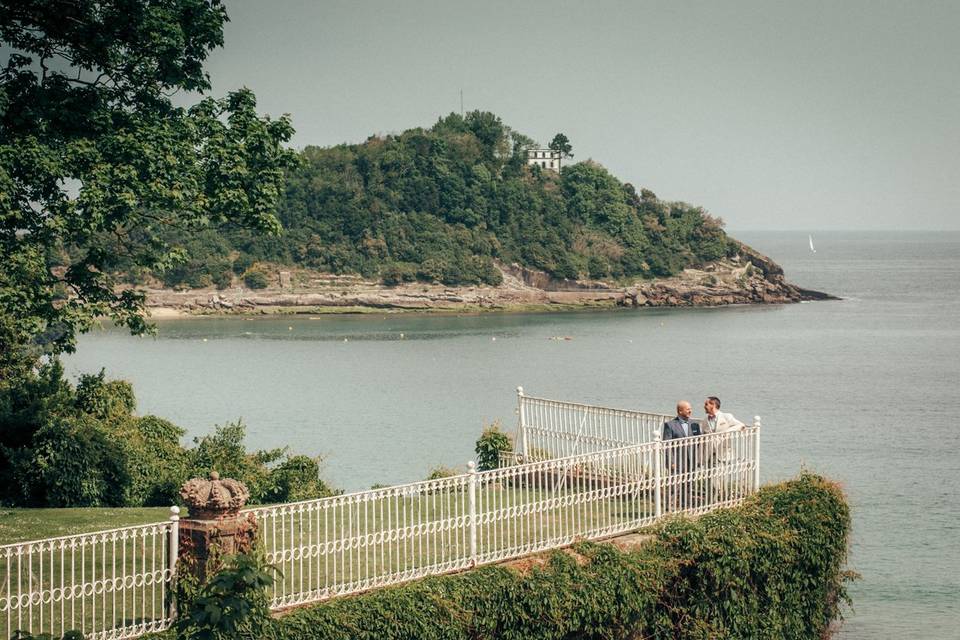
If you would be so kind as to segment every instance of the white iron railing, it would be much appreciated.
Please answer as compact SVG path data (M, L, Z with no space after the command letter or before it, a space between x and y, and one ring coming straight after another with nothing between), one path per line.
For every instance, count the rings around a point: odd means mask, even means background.
M701 514L716 508L736 505L759 487L760 422L742 430L661 441L661 426L670 416L530 398L519 389L519 454L498 469L476 472L471 461L465 474L321 499L245 510L254 515L267 561L281 571L269 596L274 610L565 546L577 540L596 539L648 526L669 513ZM0 627L9 636L18 630L57 635L76 629L92 640L129 638L169 628L176 614L171 596L178 552L179 510L174 506L169 522L0 546Z
M78 630L89 640L131 638L169 628L175 614L170 589L176 565L179 523L178 508L173 506L170 520L158 523L0 546L0 627L10 638L18 629L37 635L45 633L58 637L71 630Z
M660 435L663 423L671 419L669 415L611 408L526 396L522 387L518 387L518 430L516 438L517 453L520 460L529 461L563 457L652 442Z
M739 431L648 443L522 464L481 472L471 471L461 475L322 499L247 510L255 515L268 561L282 573L271 593L271 607L278 609L484 564L570 544L576 540L600 538L650 525L666 512L695 514L737 504L757 487L758 427Z

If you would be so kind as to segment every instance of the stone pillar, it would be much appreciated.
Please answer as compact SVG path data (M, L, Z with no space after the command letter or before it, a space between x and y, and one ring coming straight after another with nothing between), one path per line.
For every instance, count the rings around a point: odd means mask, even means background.
M242 482L227 478L221 479L215 470L207 479L194 478L186 482L179 492L189 510L189 517L180 520L179 537L179 573L190 573L202 583L208 574L219 570L220 560L224 555L247 552L252 549L256 535L256 520L253 514L238 513L249 497L249 491Z

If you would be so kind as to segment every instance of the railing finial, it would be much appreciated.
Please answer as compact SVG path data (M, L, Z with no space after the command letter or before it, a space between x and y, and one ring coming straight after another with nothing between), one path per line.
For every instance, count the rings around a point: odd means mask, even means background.
M519 396L523 396L524 395L524 391L522 386L518 386L516 389L517 392Z

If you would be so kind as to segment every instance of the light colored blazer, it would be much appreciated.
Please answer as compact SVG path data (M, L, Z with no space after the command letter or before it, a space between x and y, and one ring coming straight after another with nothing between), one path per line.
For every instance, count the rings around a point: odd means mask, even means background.
M704 433L715 432L719 433L729 431L737 431L743 429L746 425L737 419L731 414L718 411L716 415L717 418L715 431L711 431L708 419L704 416L700 421Z
M731 414L718 411L716 415L716 427L712 432L710 429L710 423L706 417L700 420L704 433L732 433L743 429L747 426L738 420ZM723 437L714 443L714 453L718 461L726 462L732 460L733 454L730 438Z

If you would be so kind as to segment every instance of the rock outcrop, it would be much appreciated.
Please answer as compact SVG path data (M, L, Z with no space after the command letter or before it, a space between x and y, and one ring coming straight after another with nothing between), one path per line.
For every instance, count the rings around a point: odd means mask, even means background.
M504 282L497 287L487 286L450 287L438 284L410 283L390 287L355 276L340 276L302 272L284 278L283 285L255 291L240 287L226 290L201 289L182 291L147 289L147 307L154 309L172 309L190 313L247 313L378 310L421 311L520 310L526 309L619 306L639 307L716 306L735 304L769 304L831 299L829 294L804 289L787 282L779 265L742 243L738 255L684 271L673 277L638 281L629 286L600 281L556 280L545 273L515 265L500 265Z

